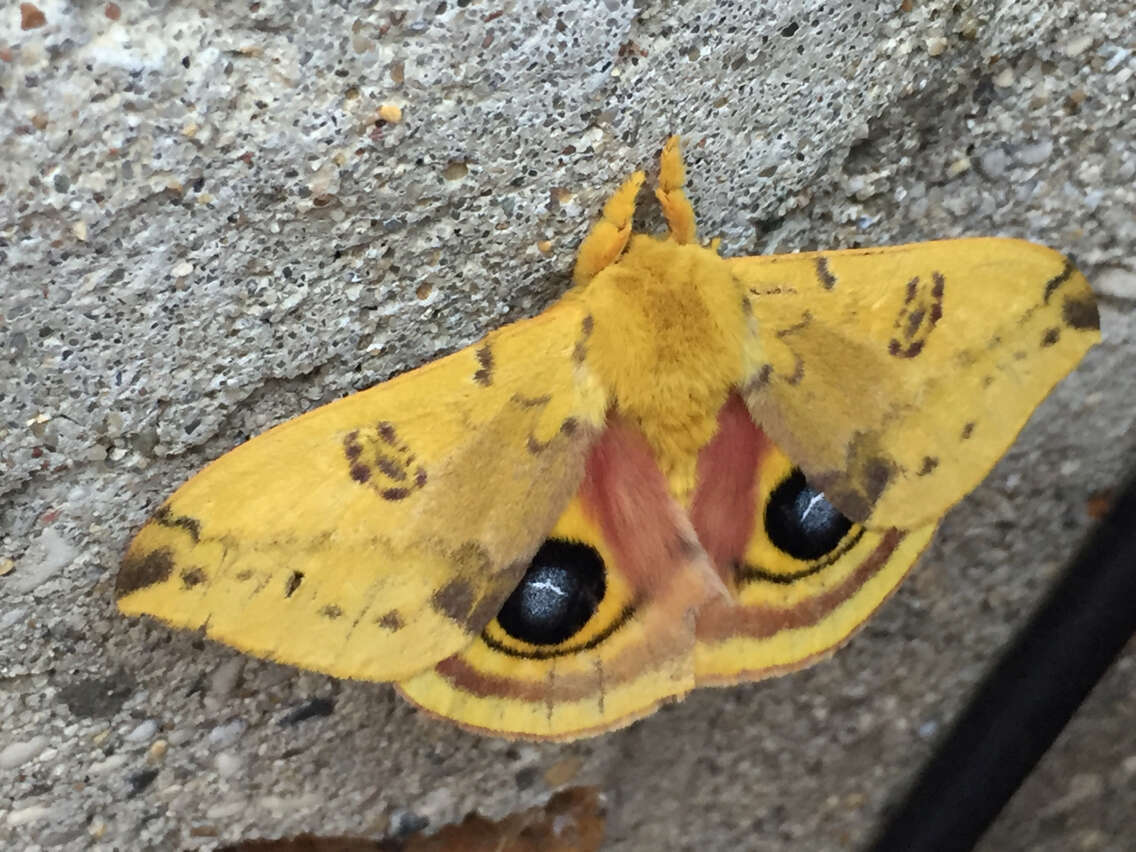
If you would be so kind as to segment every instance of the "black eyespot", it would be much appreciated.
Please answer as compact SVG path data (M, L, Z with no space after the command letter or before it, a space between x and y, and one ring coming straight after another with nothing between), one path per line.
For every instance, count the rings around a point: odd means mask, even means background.
M820 492L809 486L800 470L796 470L771 493L765 512L765 528L770 541L779 549L793 557L805 561L817 559L831 552L847 534L852 525L850 520L839 512Z
M585 544L550 538L541 547L533 559L523 579L507 600L496 618L502 629L516 639L535 645L554 645L565 641L578 632L593 615L605 592L604 563L596 550Z

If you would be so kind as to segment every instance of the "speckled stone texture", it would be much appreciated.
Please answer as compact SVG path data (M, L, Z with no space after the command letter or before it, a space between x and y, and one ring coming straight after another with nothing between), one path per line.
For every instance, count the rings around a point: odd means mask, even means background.
M610 850L857 850L904 789L980 675L1030 611L1092 522L1090 511L1136 461L1136 26L1131 2L686 2L537 2L324 3L87 3L44 0L0 11L0 711L0 849L196 849L244 837L305 833L386 835L444 823L476 808L493 817L540 802L557 784L596 783L606 792ZM776 681L699 693L622 732L571 745L516 744L469 735L410 710L386 686L333 680L244 657L193 636L116 615L110 589L123 546L154 505L195 469L268 425L465 344L506 320L534 314L564 290L575 247L605 197L633 167L652 166L664 137L682 132L703 233L722 236L725 254L891 243L976 233L1028 237L1071 252L1100 290L1104 341L1046 403L984 485L949 515L921 567L863 632L830 662ZM1136 797L1136 654L1130 646L983 843L983 850L1131 850Z

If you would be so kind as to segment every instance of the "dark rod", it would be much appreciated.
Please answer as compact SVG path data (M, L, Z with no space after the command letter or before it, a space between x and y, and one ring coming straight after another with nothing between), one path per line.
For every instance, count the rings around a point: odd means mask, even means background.
M1134 479L1116 500L1110 512L1085 543L1038 610L980 686L945 740L940 744L904 802L896 809L870 849L874 852L949 852L971 850L1136 630L1136 483Z

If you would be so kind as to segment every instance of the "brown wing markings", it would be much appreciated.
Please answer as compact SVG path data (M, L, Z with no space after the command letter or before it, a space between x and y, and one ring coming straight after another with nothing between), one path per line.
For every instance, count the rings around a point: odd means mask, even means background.
M492 385L493 381L494 359L492 349L488 342L484 342L475 350L475 355L480 368L473 374L473 380L481 386L486 387Z
M792 386L798 385L804 377L804 362L800 355L794 352L795 363L793 373L785 378L786 383Z
M779 330L775 333L778 338L784 340L792 335L804 330L810 326L813 318L811 312L806 310L802 314L801 319L795 323Z
M537 438L534 429L540 418L541 413L552 400L551 395L529 396L519 393L513 393L508 400L513 404L530 412L533 419L534 428L530 428L526 441L526 448L531 455L538 455L544 453L560 437L572 437L580 426L578 419L570 416L562 420L559 430L548 439L543 441Z
M167 581L173 573L175 566L174 551L166 546L135 554L132 547L128 552L116 578L116 596L121 597L148 586ZM201 541L201 523L190 516L174 514L168 505L162 505L148 522L166 528L185 532L195 545ZM186 589L191 588L205 581L206 576L200 567L191 566L183 569L180 576Z
M937 457L929 456L924 456L921 466L917 473L918 476L926 476L933 472L939 465L939 460Z
M184 588L188 590L205 582L207 578L206 574L200 566L194 565L186 568L181 571L180 576Z
M1066 259L1062 269L1058 274L1046 282L1043 293L1043 304L1048 304L1052 296L1063 284L1069 280L1075 270L1072 260Z
M550 731L552 728L552 720L554 713L556 701L554 697L556 690L556 680L557 680L555 668L551 667L548 671L546 681L548 686L544 700L545 714L545 721Z
M813 317L810 311L804 311L800 320L793 324L780 329L774 333L777 338L785 342L785 346L794 357L794 367L792 373L783 377L784 381L791 386L796 386L803 380L805 373L804 360L800 354L796 352L788 341L793 335L805 330L812 324ZM758 377L762 377L759 384L767 381L772 371L771 365L767 365L758 372ZM769 372L765 372L768 366Z
M1062 306L1062 319L1069 327L1079 330L1100 330L1099 310L1094 299L1090 296L1082 299L1066 297Z
M396 427L388 421L381 421L372 428L351 430L343 439L343 450L351 477L356 483L372 488L383 500L392 501L405 499L425 486L428 477L425 468L416 462L416 456L407 444L399 440Z
M527 437L526 446L530 454L538 455L546 451L559 437L570 437L575 433L579 426L578 421L572 417L567 417L562 422L558 433L554 435L546 441L540 441L531 431Z
M593 662L593 666L597 687L597 704L600 718L606 717L606 685L604 677L605 673L602 659L597 657Z
M164 505L155 512L152 519L161 526L173 529L182 529L189 534L195 544L200 540L200 523L197 519L184 515L174 515L168 505Z
M476 542L469 541L449 553L456 576L433 594L429 602L435 612L453 621L472 635L477 635L494 618L508 595L520 581L529 559L513 562L503 570L494 570L488 550ZM489 579L482 591L478 593L470 577Z
M401 629L405 625L405 621L401 613L396 609L390 609L374 620L374 623L381 627L395 632Z
M759 391L769 384L772 376L773 368L771 364L766 363L762 365L758 371L739 389L743 397L755 393Z
M891 356L903 358L915 358L922 352L927 339L942 317L942 307L945 288L945 280L942 274L936 271L931 274L932 285L928 296L920 285L919 275L907 282L904 301L894 323L895 334L888 343L888 351Z
M827 257L820 255L816 257L815 268L818 279L823 289L830 290L834 288L837 283L837 279L829 267Z
M869 517L881 495L895 476L902 470L901 466L881 448L880 434L874 431L858 431L853 434L846 447L846 461L843 469L824 471L809 477L810 484L822 491L853 523L862 523Z
M116 583L116 596L122 597L139 589L164 582L171 576L174 568L173 552L164 547L141 554L128 553L118 573Z
M473 613L479 598L468 577L486 577L494 574L489 552L484 546L475 541L466 541L449 552L448 556L456 576L433 594L430 603L436 612L459 623L467 622Z
M508 677L480 670L458 654L439 662L434 670L459 690L480 698L490 697L521 700L539 705L550 699L557 702L570 702L596 697L595 673L576 673L561 675L553 681L540 680L532 681ZM690 640L677 626L673 637L659 647L647 642L631 644L607 661L618 677L639 673L672 657L672 646L685 646Z
M788 607L762 606L740 606L732 609L728 615L716 612L713 605L699 614L697 635L699 641L708 642L722 641L739 636L756 639L768 638L784 630L803 628L815 625L851 596L882 568L906 534L902 531L892 529L885 532L876 547L843 582L820 594Z
M517 583L521 574L512 566L501 572L493 571L488 551L477 542L468 541L448 551L442 541L433 538L423 540L424 548L437 554L444 554L453 567L456 575L450 582L435 591L427 603L434 612L456 623L474 635L492 618L506 595ZM372 623L395 633L407 625L406 619L398 609L386 609L376 615L372 615L382 602L383 583L378 578L357 598L364 600L345 637L349 641L359 624L369 616ZM478 598L473 584L468 578L493 577ZM391 552L392 546L388 539L374 538L373 545L374 552Z
M572 357L574 362L578 364L583 363L587 357L587 350L588 341L594 329L594 320L593 315L589 314L582 319L581 324L580 335L574 345Z
M762 288L752 287L748 288L748 293L752 296L762 297L780 295L798 295L798 289L785 285L771 286L773 287Z
M1068 327L1078 330L1099 330L1099 312L1095 299L1090 295L1065 296L1062 305L1062 320ZM1050 304L1055 293L1065 284L1071 280L1076 270L1072 261L1066 258L1061 271L1045 283L1041 302L1032 306L1019 317L1018 324L1023 325L1029 321L1039 309Z
M515 393L510 397L510 401L524 408L537 408L546 406L551 400L551 396L546 394L534 397L529 397L519 393Z
M978 362L978 358L974 351L968 348L962 348L954 357L955 365L960 369L966 369L972 367Z
M473 608L475 597L474 590L468 580L460 576L454 578L436 591L430 600L431 607L439 614L459 624L463 623Z
M471 632L478 633L497 615L508 596L516 587L523 577L530 560L527 558L513 563L504 570L496 573L469 615L468 622Z

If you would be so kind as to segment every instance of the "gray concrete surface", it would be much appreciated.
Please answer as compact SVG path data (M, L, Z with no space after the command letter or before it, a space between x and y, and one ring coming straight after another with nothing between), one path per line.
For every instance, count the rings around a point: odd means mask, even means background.
M24 30L15 3L0 12L0 700L0 849L175 849L298 832L386 834L449 821L474 808L494 816L541 801L553 783L597 783L606 792L611 850L856 850L904 788L974 684L1090 527L1090 497L1115 485L1136 461L1136 30L1131 2L653 2L548 3L438 0L428 3L86 3L40 0L44 25ZM664 137L677 130L687 139L692 193L705 234L722 234L726 254L888 243L975 233L1028 237L1073 253L1102 293L1103 342L1047 402L983 487L949 515L921 567L861 635L829 663L772 682L698 693L625 731L577 744L537 746L480 738L415 713L383 685L337 681L258 661L186 634L116 616L110 591L121 550L151 508L197 467L270 424L467 343L503 321L536 313L565 287L574 249L605 196L631 168L651 166ZM1131 645L982 845L989 850L1130 850L1136 801L1136 656ZM401 106L401 123L375 121L381 103Z

